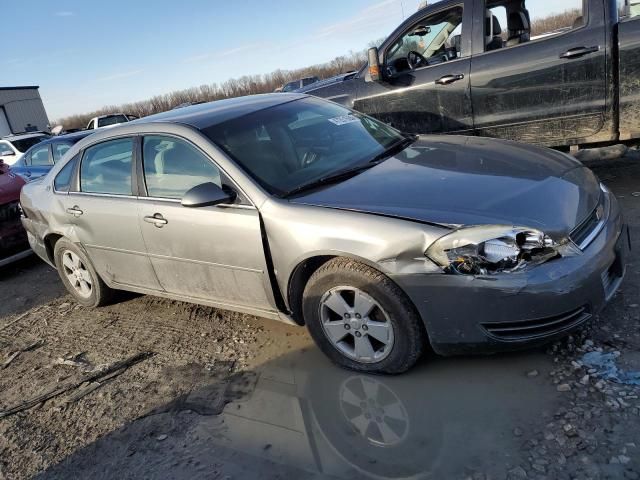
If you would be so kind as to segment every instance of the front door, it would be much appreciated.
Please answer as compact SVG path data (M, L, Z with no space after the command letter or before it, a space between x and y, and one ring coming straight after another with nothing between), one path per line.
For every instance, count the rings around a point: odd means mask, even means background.
M378 82L361 81L354 106L358 110L373 116L405 132L422 134L426 133L469 132L473 129L469 78L470 68L468 41L471 32L472 14L470 6L466 11L463 2L457 6L431 10L422 18L400 30L383 45L380 51L383 80Z
M140 198L139 222L151 261L161 285L167 292L195 300L201 299L229 306L242 306L273 311L263 245L258 211L253 206L240 204L194 208L183 207L179 200L191 187L211 181L221 186L224 178L216 165L198 148L184 140L168 136L147 136L143 138L142 163L147 193L147 198Z
M552 146L563 145L598 134L604 126L607 96L606 35L607 24L604 18L603 2L590 2L583 0L529 0L518 2L505 1L492 1L485 13L485 22L477 22L474 34L474 55L472 61L471 82L475 128L478 135L503 138Z
M74 231L78 239L87 252L93 265L102 278L110 283L156 290L161 290L148 258L138 223L138 204L132 188L133 156L134 141L131 137L102 142L89 147L83 153L80 168L79 191L69 191L68 195L58 196L65 206L64 210L70 223L75 225Z

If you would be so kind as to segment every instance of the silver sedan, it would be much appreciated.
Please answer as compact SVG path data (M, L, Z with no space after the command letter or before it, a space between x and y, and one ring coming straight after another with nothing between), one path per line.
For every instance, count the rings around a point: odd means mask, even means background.
M96 133L73 146L45 177L24 187L21 198L24 224L33 250L58 271L64 285L80 304L96 307L110 301L114 290L126 290L188 301L307 326L320 348L339 365L364 371L399 373L411 367L429 345L439 354L505 350L547 341L584 323L610 300L623 278L630 240L615 199L587 168L563 153L514 143L474 137L420 137L404 134L373 119L330 102L298 94L280 94L231 99L167 112Z

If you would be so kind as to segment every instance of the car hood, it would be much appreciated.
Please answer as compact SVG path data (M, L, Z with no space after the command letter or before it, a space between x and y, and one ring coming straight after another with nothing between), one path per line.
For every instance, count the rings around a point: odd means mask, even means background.
M400 153L348 180L289 199L295 203L351 210L449 226L492 224L518 225L539 229L556 239L564 237L596 208L601 194L599 182L593 173L576 160L560 152L511 142L475 137L422 136L419 141Z

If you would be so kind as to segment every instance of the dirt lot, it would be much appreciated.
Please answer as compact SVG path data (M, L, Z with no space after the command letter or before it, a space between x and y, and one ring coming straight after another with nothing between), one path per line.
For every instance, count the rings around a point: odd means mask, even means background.
M625 280L614 300L588 328L542 351L487 357L449 358L426 357L413 371L398 377L372 377L336 369L314 348L305 330L233 313L143 296L123 295L119 303L93 311L78 306L65 294L55 272L34 257L0 271L0 411L10 409L44 393L85 382L35 406L0 419L0 479L28 478L339 478L570 479L640 478L640 387L604 380L580 362L584 353L592 351L615 352L616 365L628 371L640 371L640 265L633 251ZM620 199L634 239L640 238L640 181L640 158L632 155L592 166ZM105 376L105 368L143 351L154 355Z

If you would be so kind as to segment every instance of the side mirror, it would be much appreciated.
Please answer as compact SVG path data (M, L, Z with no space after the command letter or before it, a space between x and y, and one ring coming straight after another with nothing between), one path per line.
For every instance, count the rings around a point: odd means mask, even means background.
M408 35L411 36L420 36L420 37L428 35L431 31L431 28L428 26L419 25Z
M181 201L182 206L192 208L211 206L215 205L232 203L236 197L236 193L228 189L219 187L218 185L208 182L196 186L187 191L184 195Z
M12 150L7 150L9 149L1 151L0 152L0 156L15 156L15 152Z
M379 61L379 56L377 47L372 47L368 49L368 76L370 79L370 81L377 82L381 82L382 78Z

